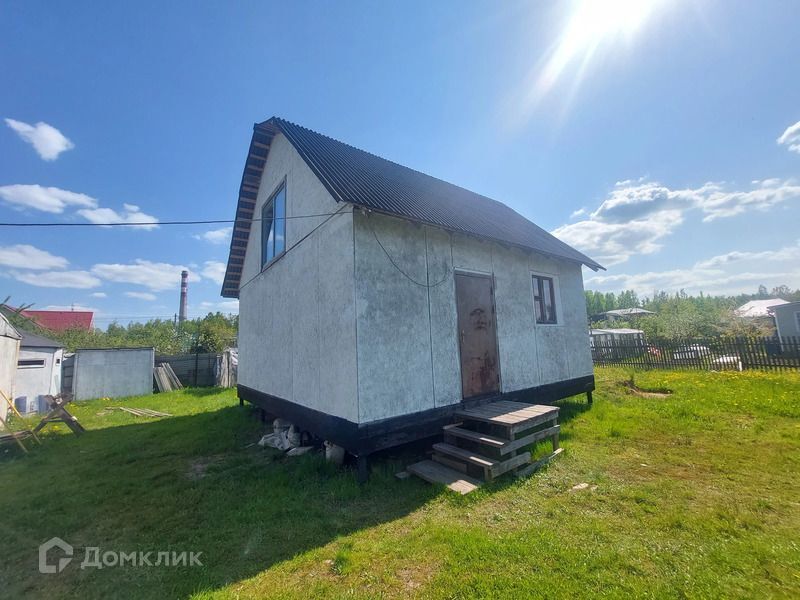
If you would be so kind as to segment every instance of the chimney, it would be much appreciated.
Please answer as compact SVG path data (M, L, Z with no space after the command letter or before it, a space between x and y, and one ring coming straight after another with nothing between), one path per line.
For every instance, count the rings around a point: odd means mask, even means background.
M181 273L180 304L179 313L179 323L182 324L186 320L187 306L188 282L188 276L189 274L187 270L183 270Z

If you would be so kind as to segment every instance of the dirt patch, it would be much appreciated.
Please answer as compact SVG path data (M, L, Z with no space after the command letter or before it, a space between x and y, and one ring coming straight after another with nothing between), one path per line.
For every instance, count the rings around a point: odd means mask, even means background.
M191 460L185 475L189 480L196 481L204 478L207 474L207 470L212 466L218 464L223 461L223 456L217 455L218 456L202 457Z
M622 384L628 391L628 392L643 398L666 398L673 394L672 390L664 389L665 388L659 389L646 390L639 387L632 381L626 381Z

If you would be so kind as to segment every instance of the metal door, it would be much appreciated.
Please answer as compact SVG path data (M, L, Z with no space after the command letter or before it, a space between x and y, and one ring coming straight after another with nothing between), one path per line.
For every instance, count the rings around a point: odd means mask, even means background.
M499 392L500 386L498 350L492 278L488 276L457 273L455 279L463 399Z

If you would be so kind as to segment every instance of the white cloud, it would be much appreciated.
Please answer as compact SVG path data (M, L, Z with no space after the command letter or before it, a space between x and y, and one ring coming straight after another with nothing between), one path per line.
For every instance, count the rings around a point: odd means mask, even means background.
M11 275L18 281L39 287L68 288L86 289L96 287L100 285L101 281L91 273L86 271L66 271L28 272L10 271Z
M221 285L223 282L226 269L226 264L218 261L205 261L203 270L200 272L203 276Z
M800 153L800 120L794 124L788 127L777 140L778 145L786 145L790 151Z
M611 223L595 219L585 220L562 226L552 232L555 236L569 244L587 252L595 259L606 267L625 262L630 256L638 254L651 254L661 249L660 240L671 233L683 220L681 211L671 210L654 214L649 217L620 223Z
M22 209L32 209L54 214L62 214L69 206L82 207L76 213L92 223L120 223L157 222L158 218L142 212L138 206L131 204L123 204L123 210L119 212L111 208L101 207L96 199L83 193L78 193L54 187L46 187L35 184L16 184L0 186L0 198L15 208ZM155 223L138 227L142 229L153 229L159 227Z
M31 144L42 159L49 161L54 160L63 152L74 148L74 144L57 129L48 124L43 122L39 122L34 125L8 118L5 121L7 125L19 135L21 139Z
M201 310L208 312L213 312L217 311L225 313L238 313L239 309L239 299L232 299L230 300L225 300L217 302L213 302L203 301L198 305Z
M0 198L16 208L28 208L50 213L58 214L63 213L68 206L80 206L93 208L97 207L97 200L85 194L72 192L55 187L44 187L37 184L15 184L13 185L0 186Z
M696 210L702 213L704 222L740 214L750 210L766 210L790 199L800 198L800 186L790 180L768 179L751 183L751 189L743 191L728 191L722 183L707 183L697 188L673 190L657 182L628 181L618 182L607 199L586 219L557 228L552 233L567 243L577 247L607 266L624 262L632 255L655 253L662 247L661 241L683 223L685 212Z
M157 217L143 213L138 206L130 204L123 204L123 212L118 212L109 208L82 209L77 211L79 215L91 222L96 224L107 223L137 223L158 221ZM158 224L150 224L146 225L142 225L136 228L148 230L158 228Z
M800 239L796 245L784 247L777 250L771 250L756 252L733 251L698 262L694 268L720 268L731 264L747 262L760 263L767 265L773 265L778 262L787 261L796 262L800 265Z
M157 299L157 295L147 292L136 292L130 291L128 292L124 292L124 295L131 298L144 300L149 301L154 301Z
M219 245L225 244L229 242L233 227L224 227L222 228L208 231L201 234L196 234L192 236L196 239L208 242L212 244Z
M100 310L93 307L86 306L79 304L73 304L69 305L49 305L44 307L43 310L66 311L72 311L91 312L95 313L95 317L102 312Z
M95 264L90 271L96 276L109 281L140 285L156 292L171 289L179 290L181 278L181 271L187 268L183 266L166 263L157 263L137 258L133 263L125 264ZM189 281L200 281L199 277L190 272Z
M754 289L761 283L770 288L800 280L800 239L794 244L773 250L759 251L733 251L698 261L693 267L632 274L597 275L587 278L586 289L597 289L603 291L633 289L641 295L649 295L658 290L673 292L683 289L690 293L729 294L741 293L749 288Z
M107 294L104 292L96 292L89 295L92 297L97 298L107 298Z
M0 247L0 265L20 269L43 270L65 268L68 264L67 259L53 255L48 252L26 244L11 245L13 246Z

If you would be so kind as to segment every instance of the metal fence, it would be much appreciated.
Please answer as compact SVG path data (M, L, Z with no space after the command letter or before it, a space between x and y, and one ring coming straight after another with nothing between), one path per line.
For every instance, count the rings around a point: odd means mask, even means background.
M800 369L800 337L764 338L721 338L712 338L672 340L646 339L618 339L592 340L592 358L595 365L627 366L648 369L744 370L775 370Z

